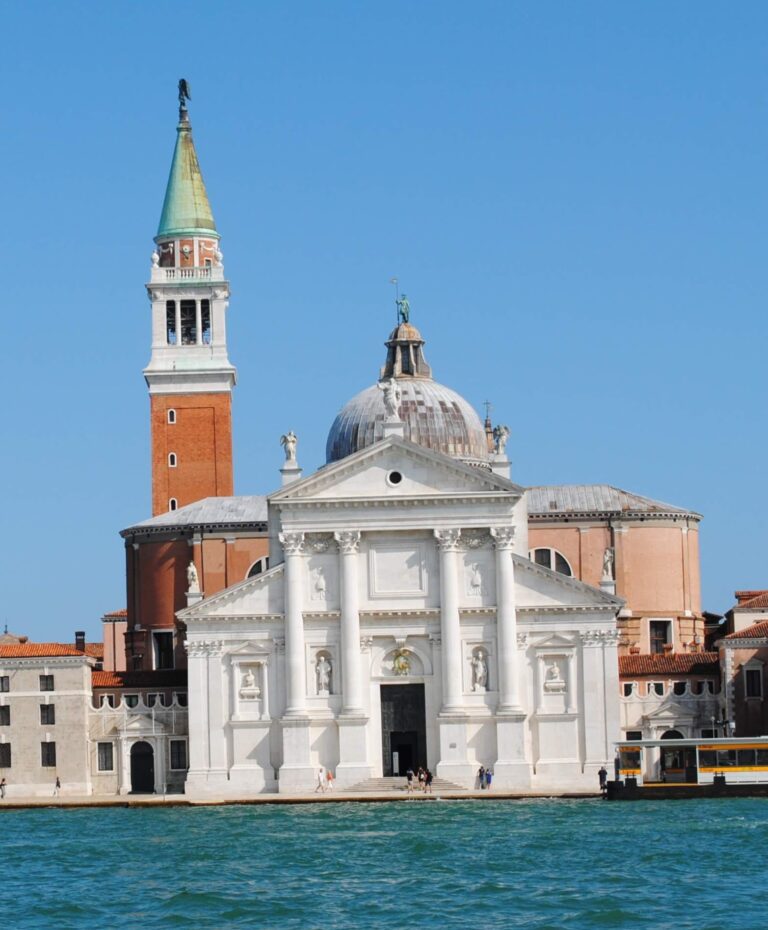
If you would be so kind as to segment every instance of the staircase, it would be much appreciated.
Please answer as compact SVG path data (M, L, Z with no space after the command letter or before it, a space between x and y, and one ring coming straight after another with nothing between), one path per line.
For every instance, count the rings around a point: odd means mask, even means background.
M341 789L341 793L388 794L396 794L408 797L406 777L381 777L379 778L371 778L351 786ZM466 792L467 789L445 779L434 777L432 784L432 794L438 794L460 792ZM423 794L418 788L418 783L414 777L414 795Z

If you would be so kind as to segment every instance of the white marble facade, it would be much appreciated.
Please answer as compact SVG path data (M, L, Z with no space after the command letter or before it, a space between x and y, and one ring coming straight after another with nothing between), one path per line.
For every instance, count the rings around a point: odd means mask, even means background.
M332 769L340 787L391 771L390 749L382 739L382 701L396 694L423 695L423 708L417 730L413 761L460 785L472 786L479 765L492 767L498 788L529 790L595 788L598 768L613 757L612 741L619 738L616 614L621 600L528 561L525 490L492 470L475 467L393 435L280 489L269 498L272 569L179 612L188 627L190 766L186 792L196 796L313 790L318 765ZM385 692L392 685L415 685L423 688Z

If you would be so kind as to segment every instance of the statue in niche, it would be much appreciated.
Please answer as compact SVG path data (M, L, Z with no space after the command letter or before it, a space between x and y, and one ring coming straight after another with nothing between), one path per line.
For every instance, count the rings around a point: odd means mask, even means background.
M603 560L603 580L611 581L614 580L613 570L614 564L614 549L609 547L605 549Z
M196 567L193 561L190 561L187 568L187 573L188 593L200 593L199 576Z
M470 566L469 579L469 589L468 593L471 595L478 596L482 594L483 586L483 580L480 568L479 563L475 562Z
M547 666L544 685L545 691L557 693L563 693L566 689L566 683L562 676L559 664L556 662L552 662Z
M315 669L317 691L318 695L326 695L330 694L331 688L331 680L332 666L325 654L321 653L317 657Z
M313 580L311 596L311 600L324 600L327 592L327 585L325 577L325 571L321 566L315 569L313 576Z
M409 657L409 651L404 648L397 649L397 651L393 660L392 668L395 675L400 676L409 676L411 669L411 665Z
M246 700L256 700L260 695L260 689L257 684L254 672L251 667L246 667L241 680L240 696Z
M505 455L506 446L510 433L510 429L505 425L498 425L493 428L494 452L498 455Z
M486 657L484 650L480 649L476 649L473 653L471 660L472 682L472 692L483 692L487 691L488 683L488 669Z
M387 422L399 422L400 418L398 412L401 400L401 391L399 386L393 377L386 381L379 381L377 385L379 389L383 391L383 397Z
M298 440L296 435L292 430L280 437L280 444L283 446L285 455L285 461L288 463L296 463L296 449Z

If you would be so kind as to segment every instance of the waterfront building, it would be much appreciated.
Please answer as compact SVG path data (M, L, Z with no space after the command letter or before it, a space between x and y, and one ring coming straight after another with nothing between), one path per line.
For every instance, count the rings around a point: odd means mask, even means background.
M61 782L63 792L82 796L91 793L91 770L87 735L92 673L100 663L100 644L86 644L83 634L77 634L75 643L30 643L26 637L5 637L0 646L0 776L7 781L7 796L53 796L57 777Z
M766 673L768 666L768 591L764 590L736 591L736 604L725 614L725 628L728 634L718 641L723 678L723 700L724 719L733 723L733 732L740 737L763 736L768 734L768 707L766 703L768 684Z

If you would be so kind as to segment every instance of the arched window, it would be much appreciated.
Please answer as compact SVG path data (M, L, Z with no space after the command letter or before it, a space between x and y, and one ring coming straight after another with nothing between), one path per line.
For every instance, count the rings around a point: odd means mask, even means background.
M169 467L177 467L177 458L176 453L172 452L168 454L168 463Z
M254 577L268 570L269 566L269 557L264 557L257 560L252 564L247 573L246 578Z
M664 732L661 736L661 740L672 739L684 739L683 735L677 730L672 729Z
M172 497L169 501L169 511L173 511L177 510L178 504L177 499Z
M537 548L529 551L529 558L537 564L558 572L567 576L573 576L573 572L569 563L565 557L558 550L551 548Z
M172 425L176 423L176 413L175 409L168 409L167 414L167 422Z

